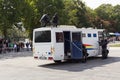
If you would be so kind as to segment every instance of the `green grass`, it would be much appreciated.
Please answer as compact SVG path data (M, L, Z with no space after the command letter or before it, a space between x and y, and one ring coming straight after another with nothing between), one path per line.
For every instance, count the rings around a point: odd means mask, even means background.
M111 45L109 46L111 47L120 47L120 44L113 44Z

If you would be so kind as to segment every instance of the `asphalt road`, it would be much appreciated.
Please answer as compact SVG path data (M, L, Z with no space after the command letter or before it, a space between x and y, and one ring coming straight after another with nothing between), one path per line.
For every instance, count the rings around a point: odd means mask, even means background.
M12 53L0 54L0 80L120 80L120 48L110 48L109 58L104 60L103 61L100 57L96 58L89 58L87 62L88 63L75 63L65 62L58 64L57 64L52 61L42 61L34 60L31 52L26 52Z

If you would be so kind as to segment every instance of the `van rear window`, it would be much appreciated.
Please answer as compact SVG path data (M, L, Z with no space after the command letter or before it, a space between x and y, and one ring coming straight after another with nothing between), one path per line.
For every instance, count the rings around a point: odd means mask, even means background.
M36 31L35 34L35 40L33 41L38 42L51 42L51 31Z

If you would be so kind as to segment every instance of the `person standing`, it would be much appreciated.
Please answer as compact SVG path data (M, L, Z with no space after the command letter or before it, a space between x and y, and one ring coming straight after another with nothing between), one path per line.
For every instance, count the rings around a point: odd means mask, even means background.
M107 44L109 43L107 39L103 39L100 41L100 45L102 48L102 59L106 59L109 52L107 48Z
M29 43L27 41L26 46L28 52L29 50Z
M2 53L2 49L3 47L2 43L2 39L0 39L0 55Z

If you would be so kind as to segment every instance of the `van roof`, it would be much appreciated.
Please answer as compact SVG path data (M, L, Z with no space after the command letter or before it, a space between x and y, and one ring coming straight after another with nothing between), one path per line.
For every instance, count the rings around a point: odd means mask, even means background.
M75 26L69 25L58 25L58 27L49 26L37 28L33 30L45 30L58 29L76 29L74 30L79 29L84 30L88 29L86 30L92 30L103 31L105 29L95 29L90 27L88 28L83 28L85 27L81 28L76 28Z

